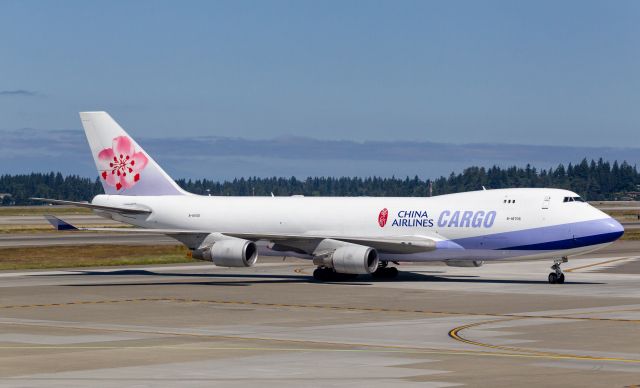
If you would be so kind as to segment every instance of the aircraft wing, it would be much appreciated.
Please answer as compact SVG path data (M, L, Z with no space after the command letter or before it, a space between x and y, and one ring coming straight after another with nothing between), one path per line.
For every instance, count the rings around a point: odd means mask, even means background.
M243 233L221 232L220 235L256 241L261 240L271 241L283 247L289 247L295 249L317 245L322 240L329 239L372 247L382 253L390 253L405 254L431 251L436 249L436 240L423 236L405 236L383 237L317 235L268 234L260 233ZM110 232L127 233L160 234L172 237L193 249L198 247L201 242L212 232L203 230L163 229L128 228L78 228L53 216L47 216L47 220L58 230L76 230Z
M137 206L117 207L111 206L95 205L88 202L79 202L62 200L42 198L29 198L32 200L45 202L53 204L68 205L93 209L124 214L150 214L151 210L147 209Z
M405 254L431 251L436 249L436 241L428 237L415 235L409 236L378 237L356 236L314 235L263 234L238 233L222 233L229 236L251 240L268 240L284 246L296 247L321 241L325 239L329 239L367 246L371 247L383 253L390 253Z

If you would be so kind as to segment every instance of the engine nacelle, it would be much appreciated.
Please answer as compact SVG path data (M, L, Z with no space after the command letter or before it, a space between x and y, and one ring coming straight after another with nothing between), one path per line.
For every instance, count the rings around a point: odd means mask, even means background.
M379 261L377 251L370 247L355 245L350 245L337 248L330 256L321 257L314 259L314 264L321 265L332 268L338 273L351 274L372 274L378 267Z
M255 243L246 239L224 239L216 241L210 246L194 250L192 254L193 258L201 260L211 260L216 266L229 267L248 267L252 266L256 263L258 256L258 250Z
M471 260L446 260L445 263L447 266L456 267L478 267L482 266L484 262L483 261Z
M251 241L239 239L230 239L216 242L211 248L211 252L210 254L215 265L226 267L246 267L253 266L257 260L258 256L258 250L256 244Z

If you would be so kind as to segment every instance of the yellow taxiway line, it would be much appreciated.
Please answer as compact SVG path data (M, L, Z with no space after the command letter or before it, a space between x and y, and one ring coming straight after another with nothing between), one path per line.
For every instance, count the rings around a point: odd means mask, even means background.
M622 257L624 258L620 258L608 260L591 264L581 266L572 268L565 270L565 272L572 272L583 269L598 266L605 265L611 263L622 261L626 260L635 259L635 257Z

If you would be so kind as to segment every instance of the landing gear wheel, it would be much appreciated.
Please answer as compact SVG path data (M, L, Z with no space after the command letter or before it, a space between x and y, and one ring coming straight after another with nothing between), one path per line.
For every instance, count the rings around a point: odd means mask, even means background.
M314 269L313 275L314 279L320 281L327 281L331 279L331 271L326 268L319 268L321 267Z
M387 274L389 278L395 278L398 276L399 272L397 268L395 267L390 267L388 268L387 269Z
M563 284L565 281L565 276L561 269L561 264L568 261L566 257L562 257L564 258L554 260L554 263L551 268L555 272L549 273L548 280L550 284Z
M382 267L380 268L379 268L374 272L372 274L373 277L379 279L392 279L397 277L399 272L397 268L395 267Z
M313 275L314 279L320 281L344 281L356 279L358 275L356 274L351 274L337 273L331 268L319 267L314 270Z

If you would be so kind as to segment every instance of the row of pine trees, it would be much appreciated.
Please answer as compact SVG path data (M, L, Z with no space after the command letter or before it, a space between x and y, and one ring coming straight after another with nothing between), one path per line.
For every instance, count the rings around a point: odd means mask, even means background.
M631 193L640 191L640 175L636 167L625 162L589 161L585 159L578 164L538 170L532 166L503 168L495 166L490 168L470 167L459 173L431 180L416 176L412 178L350 177L312 177L302 180L294 178L243 178L222 182L205 179L191 180L180 179L176 182L186 190L196 194L213 195L263 196L272 194L278 196L300 195L311 196L429 196L464 191L478 190L483 188L532 187L549 187L571 189L588 200L614 200L628 197ZM73 175L66 176L54 172L46 174L38 173L15 175L0 175L0 194L11 194L3 196L2 205L31 205L30 197L41 197L74 200L90 200L93 196L103 193L100 181Z

